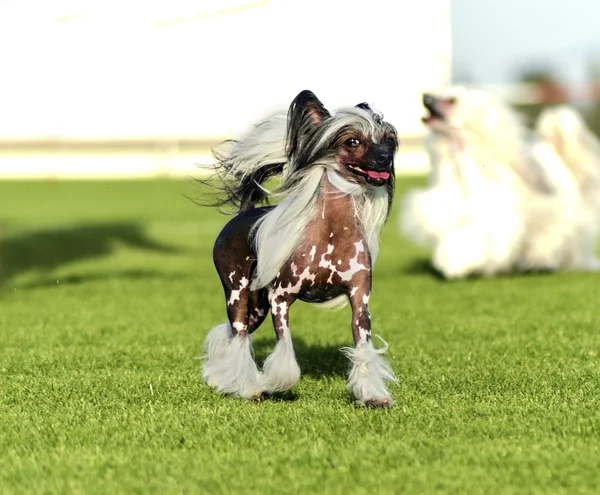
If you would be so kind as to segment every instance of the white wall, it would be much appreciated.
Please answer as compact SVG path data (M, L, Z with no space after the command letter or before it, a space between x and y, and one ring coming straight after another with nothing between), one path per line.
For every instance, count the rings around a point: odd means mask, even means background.
M285 109L300 89L312 89L330 109L367 101L394 123L402 136L422 135L420 93L425 89L446 84L450 79L450 0L200 0L171 0L164 2L105 0L82 0L62 1L6 0L0 3L0 56L3 78L0 88L0 140L55 139L96 139L194 137L212 141L239 134L261 117L277 109ZM0 168L9 166L0 160Z

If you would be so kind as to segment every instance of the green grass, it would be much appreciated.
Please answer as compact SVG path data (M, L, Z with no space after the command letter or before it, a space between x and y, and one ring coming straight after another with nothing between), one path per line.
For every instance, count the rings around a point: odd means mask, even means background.
M389 410L362 410L351 405L345 385L346 362L338 349L351 342L348 309L330 314L300 303L293 307L291 324L303 377L290 399L253 403L218 396L200 381L198 354L208 329L225 319L223 294L211 260L212 242L226 218L190 203L186 183L159 181L110 183L0 183L1 270L0 317L0 493L325 493L329 494L436 493L598 493L600 489L600 279L594 274L539 275L445 283L428 270L426 251L414 247L399 237L394 216L383 233L381 257L376 268L372 301L374 331L385 337L391 347L388 356L401 382L391 389L397 405ZM275 341L270 323L265 323L254 339L258 361L263 360ZM398 195L412 183L401 180Z

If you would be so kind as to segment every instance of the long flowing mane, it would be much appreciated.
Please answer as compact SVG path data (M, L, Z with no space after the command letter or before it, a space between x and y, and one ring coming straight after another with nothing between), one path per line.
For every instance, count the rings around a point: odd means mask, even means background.
M316 203L323 176L336 173L324 164L314 166L307 170L300 179L294 178L294 185L286 191L286 195L276 207L264 216L254 225L251 234L257 255L257 266L251 286L252 290L266 286L272 282L282 266L301 242L304 230L315 217L322 213L317 210ZM379 249L379 234L389 214L390 204L388 193L384 188L371 187L364 189L348 182L338 176L338 181L343 181L347 184L340 194L351 194L355 215L366 241L372 264L376 261Z
M315 204L318 192L325 169L321 167L313 167L296 180L293 186L287 190L287 194L275 208L261 218L254 226L250 233L257 256L257 266L251 285L251 290L267 286L274 280L281 267L287 260L302 238L303 231L315 215Z

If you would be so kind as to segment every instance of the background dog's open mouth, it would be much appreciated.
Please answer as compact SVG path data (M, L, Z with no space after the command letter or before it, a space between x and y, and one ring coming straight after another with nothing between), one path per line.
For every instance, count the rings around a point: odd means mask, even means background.
M427 113L421 120L425 123L433 122L431 121L438 120L442 121L444 120L444 116L438 111L434 108L427 108Z
M346 164L347 168L354 173L375 181L384 181L389 179L390 173L386 171L378 171L369 169L361 168L360 166L353 164Z
M428 123L434 120L444 120L444 115L438 109L433 101L431 102L424 102L424 105L427 111L427 115L421 118L424 123Z

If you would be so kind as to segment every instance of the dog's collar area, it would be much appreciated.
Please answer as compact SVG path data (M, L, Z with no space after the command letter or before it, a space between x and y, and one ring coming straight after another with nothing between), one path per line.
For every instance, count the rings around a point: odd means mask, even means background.
M338 172L328 169L327 172L327 177L330 183L335 187L341 192L345 194L353 195L357 195L363 193L363 189L361 185L354 183L348 181L341 176Z

